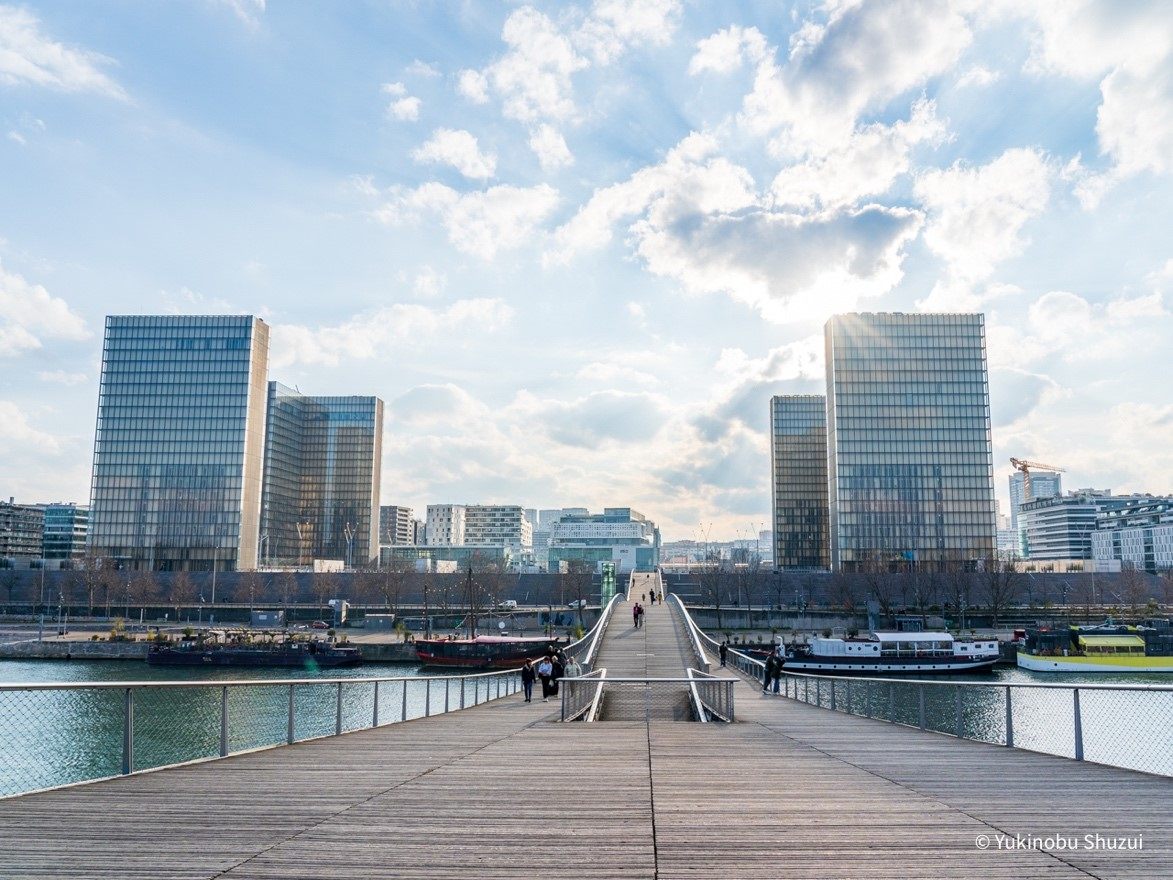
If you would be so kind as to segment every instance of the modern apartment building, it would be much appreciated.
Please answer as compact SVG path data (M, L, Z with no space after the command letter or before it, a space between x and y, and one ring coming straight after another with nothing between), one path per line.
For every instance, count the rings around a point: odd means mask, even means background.
M995 552L996 534L984 318L981 314L890 314L838 314L825 325L827 385L828 491L831 562L836 570L859 571L871 566L941 570L954 566L971 568Z
M433 546L459 546L465 544L465 532L466 514L464 505L447 504L427 505L425 533L427 544Z
M548 554L548 566L552 572L563 562L582 561L595 568L602 562L614 562L617 572L650 571L660 564L660 533L653 522L630 508L605 508L602 514L590 514L586 512L564 513L551 527Z
M0 502L0 559L15 561L27 561L43 558L44 510L40 505L16 504L14 498L10 498L8 502Z
M383 416L383 402L375 396L308 396L273 381L269 385L260 540L262 564L310 565L314 559L342 560L350 567L367 565L377 557L379 546L379 497Z
M196 571L253 569L257 566L265 428L269 327L254 316L109 316L106 321L92 476L89 551L122 568Z
M514 553L520 553L523 548L527 550L532 547L532 525L526 517L523 508L517 505L468 505L465 509L465 531L463 543L477 545L509 547Z
M1023 503L1062 495L1062 477L1060 472L1031 469L1031 498L1027 500L1025 475L1017 470L1009 475L1010 509L1010 527L1017 537L1017 545L1014 549L1017 554L1025 556L1025 535L1021 528L1019 520L1019 511Z
M1156 573L1173 571L1173 496L1137 498L1116 509L1097 514L1095 531L1091 532L1092 556L1096 563L1118 561L1122 568L1140 570Z
M380 507L379 545L409 545L415 543L415 538L412 514L412 509L408 507L384 505Z
M1110 490L1082 489L1065 494L1024 503L1020 508L1019 517L1020 530L1024 536L1024 558L1033 561L1059 561L1092 559L1092 536L1100 517L1125 509L1134 503L1152 499L1148 496L1114 496Z
M826 399L820 395L785 395L773 397L770 402L773 505L773 564L775 568L789 570L828 569L830 565L828 518L827 442Z
M48 560L69 560L82 558L85 554L88 531L89 507L70 503L48 503L39 506L44 510L44 517L42 556Z

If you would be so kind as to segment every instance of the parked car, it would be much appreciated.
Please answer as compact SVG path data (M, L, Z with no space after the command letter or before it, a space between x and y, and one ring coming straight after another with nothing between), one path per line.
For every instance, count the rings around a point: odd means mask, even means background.
M314 620L310 625L311 628L319 630L328 629L330 628L330 624L325 621L321 620Z
M568 603L568 607L573 608L584 608L588 606L588 599L580 599L578 600L573 600Z
M518 606L517 600L505 600L498 603L498 608L508 610L516 609Z

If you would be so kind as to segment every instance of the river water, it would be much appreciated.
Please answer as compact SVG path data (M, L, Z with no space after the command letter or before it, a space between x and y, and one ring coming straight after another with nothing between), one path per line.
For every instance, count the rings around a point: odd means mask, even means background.
M472 680L426 672L419 665L371 664L344 670L158 668L141 661L26 661L0 660L0 684L249 680L258 684L228 690L228 743L231 753L286 742L288 735L290 687L263 683L295 678L406 679L380 682L376 690L380 725L454 709L466 705L494 696L498 679ZM1086 759L1173 776L1173 691L1124 690L1125 685L1173 684L1169 675L1053 675L1003 667L988 676L942 679L960 685L970 681L1011 685L1013 735L1018 746L1068 756L1075 755L1074 708L1071 689L1015 687L1029 683L1115 685L1119 690L1082 689L1079 697ZM119 774L123 762L125 706L123 688L78 688L58 690L0 690L0 796ZM133 705L135 770L218 755L220 750L222 689L215 686L137 690ZM959 721L967 738L1004 743L1006 730L1005 687L924 687L926 726L952 734ZM918 725L922 695L916 684L885 685L857 679L848 687L841 681L835 685L837 708ZM332 734L338 722L339 686L305 684L294 687L294 736L299 740ZM376 687L372 681L341 685L343 730L370 727L375 718ZM798 679L806 699L830 707L830 682Z

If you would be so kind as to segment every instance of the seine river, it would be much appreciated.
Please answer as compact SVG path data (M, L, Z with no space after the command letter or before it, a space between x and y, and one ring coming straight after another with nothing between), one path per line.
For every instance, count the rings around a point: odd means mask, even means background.
M287 741L290 688L262 683L298 678L404 678L408 681L381 682L378 688L380 725L460 707L461 680L426 673L417 665L372 664L345 670L157 668L140 661L28 661L0 660L0 684L249 680L258 684L228 690L229 750L235 752ZM0 796L118 774L121 770L125 711L123 688L0 691ZM1173 692L1084 689L1080 696L1086 759L1173 776ZM138 690L134 704L134 767L140 769L218 755L223 689L213 686ZM1018 746L1069 756L1074 754L1073 700L1070 689L1012 688L1014 737ZM842 681L836 686L837 708L849 701L857 715L868 711L915 726L919 721L921 695L916 684L872 685L869 697L865 679L857 679L849 692ZM967 737L999 743L1005 736L1005 688L963 688L961 722ZM294 688L295 737L300 740L333 733L337 724L338 686L306 684ZM971 680L1011 685L1025 683L1117 685L1173 684L1173 675L1045 675L1004 667L991 675ZM342 686L342 726L345 731L369 727L374 719L375 684L361 681ZM957 688L925 687L926 724L949 733L957 728ZM487 696L487 682L463 683L465 703ZM818 689L822 705L829 706L829 681L809 684L811 703Z

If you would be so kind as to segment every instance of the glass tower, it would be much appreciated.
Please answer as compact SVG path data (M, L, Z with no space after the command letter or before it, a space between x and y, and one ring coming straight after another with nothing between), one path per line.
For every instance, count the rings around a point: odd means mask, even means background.
M383 403L379 398L354 396L328 397L307 396L273 381L269 384L264 483L260 538L262 563L309 565L315 558L344 560L349 567L369 564L378 555Z
M774 567L778 569L828 569L830 565L828 522L827 440L825 398L821 395L784 395L771 398L771 411Z
M825 328L828 399L828 488L832 566L838 570L857 571L872 567L942 570L952 567L971 568L996 550L996 529L984 320L981 314L849 314L832 317Z
M251 569L256 567L265 413L269 326L254 316L108 316L106 323L94 453L89 540L89 551L127 569L184 570L199 571Z

